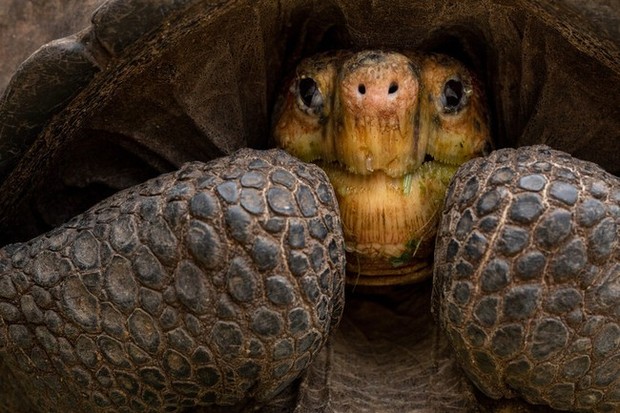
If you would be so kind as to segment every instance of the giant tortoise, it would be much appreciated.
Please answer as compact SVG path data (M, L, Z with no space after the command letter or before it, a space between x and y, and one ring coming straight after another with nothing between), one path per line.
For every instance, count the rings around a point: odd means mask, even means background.
M6 63L28 50L20 34L54 29L54 18L70 26L89 14L85 7L99 5L86 29L42 47L16 69L0 100L0 361L1 412L104 411L422 412L475 411L526 412L560 410L611 412L620 410L620 307L619 186L620 110L612 94L620 77L620 6L614 1L368 1L120 0L80 2L48 0L46 9L27 8L33 3L14 0L0 5L1 59ZM358 165L363 176L380 171L410 192L414 181L423 195L436 180L416 181L415 172L441 160L441 150L415 152L403 174L393 162L402 152L377 161L371 129L403 129L429 141L463 112L466 133L447 140L469 151L458 163L493 150L484 143L492 136L495 151L465 163L450 181L442 213L436 199L415 201L434 212L422 222L420 237L359 244L355 237L378 221L407 220L409 212L396 208L379 219L337 209L355 189L337 176L355 173ZM415 125L373 124L372 113L345 119L347 97L335 91L354 75L374 74L351 83L353 94L383 108L374 86L382 85L389 95L410 93L416 106L405 106ZM366 136L345 147L332 139L350 126L370 125ZM456 167L443 166L433 175L444 189ZM264 150L277 143L305 161L317 161L328 173L278 150ZM397 84L380 76L400 70ZM349 166L334 173L334 162Z

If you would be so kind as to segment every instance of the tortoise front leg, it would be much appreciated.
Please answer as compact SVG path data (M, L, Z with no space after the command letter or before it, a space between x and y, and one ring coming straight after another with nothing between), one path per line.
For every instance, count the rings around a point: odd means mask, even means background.
M539 146L530 148L500 150L488 157L474 160L459 170L449 192L437 242L434 295L435 310L455 349L460 363L468 375L485 394L494 398L519 396L533 404L546 404L561 410L615 412L620 410L620 184L617 178L591 163L575 159L564 153Z
M322 170L299 162L281 151L259 152L247 150L206 164L196 162L111 197L61 227L28 242L8 246L0 251L0 357L25 388L26 395L41 412L177 411L190 406L210 406L210 411L235 411L266 402L296 379L311 361L342 314L344 273L343 242L335 198Z

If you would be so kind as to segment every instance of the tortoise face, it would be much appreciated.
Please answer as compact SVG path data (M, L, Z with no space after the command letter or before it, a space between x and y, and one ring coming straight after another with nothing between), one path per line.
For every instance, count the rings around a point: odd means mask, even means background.
M304 161L317 163L326 171L337 193L348 252L347 262L351 282L366 284L393 284L421 280L430 274L434 241L438 218L447 186L458 165L481 154L490 143L489 128L483 97L474 77L463 65L445 56L423 56L374 51L356 53L340 51L325 54L302 61L276 109L273 134L277 145Z

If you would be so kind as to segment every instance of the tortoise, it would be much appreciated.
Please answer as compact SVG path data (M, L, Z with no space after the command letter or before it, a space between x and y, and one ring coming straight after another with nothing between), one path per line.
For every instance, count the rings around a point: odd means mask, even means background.
M618 174L618 108L608 104L608 87L618 76L618 10L603 2L548 4L531 1L508 5L501 2L385 2L221 2L136 0L103 2L86 30L43 47L17 70L1 100L0 166L3 177L0 220L2 239L0 291L3 411L247 411L550 411L525 402L543 403L560 410L615 411L618 405L618 181L611 173ZM490 129L497 148L544 143L600 165L605 170L545 147L498 151L463 166L449 188L435 251L435 280L400 286L361 286L385 277L360 273L350 287L344 288L345 251L335 193L321 171L278 152L233 151L243 147L266 149L270 115L284 77L304 57L329 49L417 50L420 57L440 53L460 58L483 83L492 117ZM535 279L540 261L546 261L548 277ZM527 330L529 355L516 351ZM564 353L560 350L578 326L583 327ZM256 201L256 192L264 193L266 205ZM432 289L434 310L439 322L430 315ZM467 265L483 261L479 270Z

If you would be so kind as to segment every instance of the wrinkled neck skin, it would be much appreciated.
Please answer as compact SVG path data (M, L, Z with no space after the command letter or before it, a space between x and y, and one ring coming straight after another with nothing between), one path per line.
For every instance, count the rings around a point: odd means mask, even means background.
M389 285L415 282L427 278L431 274L434 239L445 192L451 178L460 164L483 153L490 143L488 121L483 96L477 82L470 72L458 62L445 56L407 54L378 51L353 52L340 51L326 53L303 61L287 85L275 111L273 135L277 145L304 161L316 163L324 169L336 190L342 219L347 251L348 281L355 284L372 285Z

